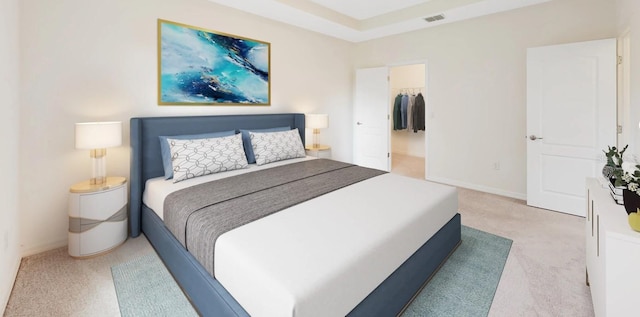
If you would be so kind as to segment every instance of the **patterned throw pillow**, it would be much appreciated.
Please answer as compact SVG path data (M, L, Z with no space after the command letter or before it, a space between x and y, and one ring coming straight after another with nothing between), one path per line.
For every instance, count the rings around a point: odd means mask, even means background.
M249 132L255 132L259 133L266 132L274 132L287 131L292 129L288 125L283 127L279 127L262 129L255 129L249 130L241 129L239 130L242 135L242 137L245 153L247 157L248 163L251 164L256 163L255 157L251 143L250 136Z
M229 130L231 131L212 132L200 134L186 135L164 136L159 136L161 154L163 163L163 167L165 175L165 179L169 179L173 177L173 171L171 155L170 146L167 140L169 138L181 140L190 139L198 139L213 138L218 137L231 136L235 134L235 130Z
M168 139L171 151L174 183L188 179L215 173L244 168L248 166L240 133L236 135L216 138L194 139L188 140Z
M256 165L262 165L273 162L289 159L305 157L306 153L297 128L289 131L280 132L260 133L250 132L251 142L256 160Z

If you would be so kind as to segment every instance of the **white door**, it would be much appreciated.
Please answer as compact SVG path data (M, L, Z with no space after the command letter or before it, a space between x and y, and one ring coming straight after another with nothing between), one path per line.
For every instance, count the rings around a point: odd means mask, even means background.
M533 48L527 49L527 205L583 216L585 215L585 178L598 176L604 163L602 150L616 144L616 39L603 40Z
M389 171L389 97L388 74L389 72L387 67L374 68L360 69L356 70L356 76L354 108L354 163L363 166L382 170Z

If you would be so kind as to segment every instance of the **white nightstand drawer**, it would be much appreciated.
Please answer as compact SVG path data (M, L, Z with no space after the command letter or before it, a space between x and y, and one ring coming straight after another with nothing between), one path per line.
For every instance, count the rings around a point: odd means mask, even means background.
M85 194L70 194L73 195L79 195L79 209L81 212L80 217L99 220L103 220L108 218L123 207L126 203L126 186L121 186L117 188L97 193Z
M128 232L127 227L128 220L124 220L119 222L106 222L81 233L75 233L69 232L68 236L69 240L69 254L73 256L80 257L90 256L108 251L118 246L126 240Z
M107 184L101 185L90 185L86 182L77 184L72 187L69 199L69 227L68 238L69 242L68 251L71 256L78 257L83 257L95 255L108 251L122 244L127 238L128 233L127 204L127 192L126 179L121 177L115 177L107 179Z

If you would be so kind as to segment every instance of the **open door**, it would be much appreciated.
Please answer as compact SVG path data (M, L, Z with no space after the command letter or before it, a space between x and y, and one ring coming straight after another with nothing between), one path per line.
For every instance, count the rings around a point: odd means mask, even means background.
M616 39L601 40L527 49L527 204L533 206L581 216L585 216L585 178L599 175L604 164L602 149L616 145Z
M374 68L360 69L356 70L356 76L354 108L354 163L363 166L388 171L390 170L389 157L389 108L388 104L389 100L389 96L388 75L389 71L387 67Z

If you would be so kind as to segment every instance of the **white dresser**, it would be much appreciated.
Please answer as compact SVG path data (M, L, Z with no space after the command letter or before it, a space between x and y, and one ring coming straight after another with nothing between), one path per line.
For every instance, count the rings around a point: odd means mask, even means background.
M640 316L640 303L638 299L640 295L640 233L632 230L628 223L628 217L624 207L615 203L609 192L609 188L603 188L596 178L588 178L587 183L587 213L585 229L586 233L586 256L587 282L590 286L595 313L597 317L608 316L613 317Z
M106 252L122 244L127 238L128 233L127 226L127 192L126 179L122 177L108 177L106 184L98 186L90 185L88 181L73 185L70 190L69 203L69 210L68 253L74 257L84 257L96 255Z

